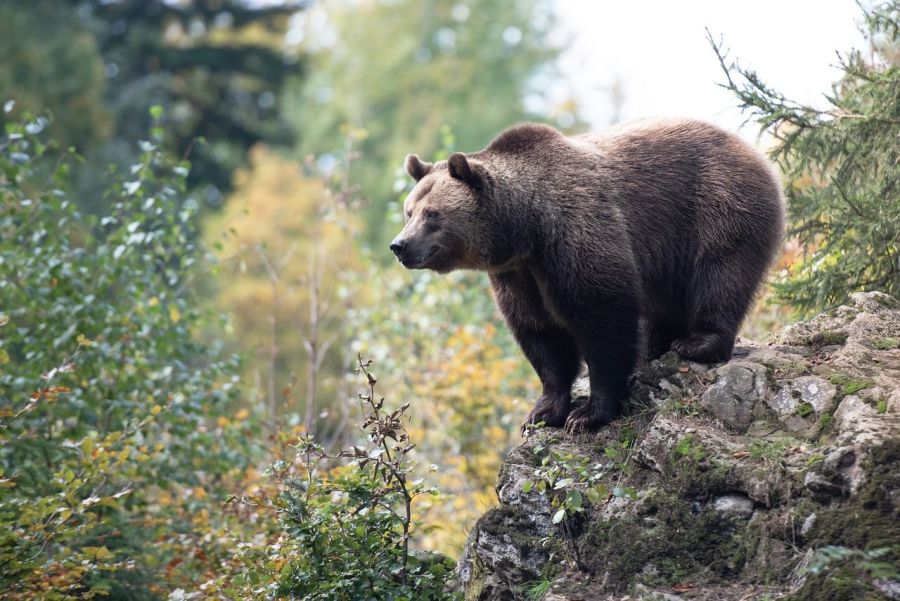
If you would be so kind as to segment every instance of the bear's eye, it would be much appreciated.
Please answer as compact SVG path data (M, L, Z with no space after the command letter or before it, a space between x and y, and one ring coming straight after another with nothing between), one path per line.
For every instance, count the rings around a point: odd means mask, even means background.
M411 219L412 215L412 211L410 210L406 212L406 217L407 219Z
M433 221L438 219L439 215L438 211L428 209L424 211L424 215L426 219L426 220L430 220Z

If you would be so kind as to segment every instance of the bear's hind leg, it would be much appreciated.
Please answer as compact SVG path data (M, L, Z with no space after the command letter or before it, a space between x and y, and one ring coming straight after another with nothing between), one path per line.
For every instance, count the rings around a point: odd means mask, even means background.
M724 330L714 331L715 326L709 325L701 325L699 329L707 331L696 332L685 338L681 338L674 341L671 348L684 358L693 361L701 363L715 363L725 361L730 358L733 348L736 332Z
M674 341L684 336L685 332L685 328L664 320L652 318L647 321L645 336L645 355L644 359L648 362L658 358L671 349Z
M703 363L714 363L728 360L731 356L739 327L751 303L765 267L761 266L757 269L752 265L740 265L741 255L736 255L729 261L704 261L697 267L693 281L693 306L691 312L690 332L686 337L675 340L671 347L686 359Z

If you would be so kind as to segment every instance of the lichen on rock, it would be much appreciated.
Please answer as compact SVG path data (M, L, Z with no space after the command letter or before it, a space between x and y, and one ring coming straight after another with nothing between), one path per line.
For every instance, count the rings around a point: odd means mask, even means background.
M770 599L842 601L900 598L900 347L883 341L900 339L900 303L881 293L854 294L851 304L787 328L766 345L741 341L729 362L709 366L683 361L672 352L638 370L631 394L632 413L594 434L569 437L556 430L538 430L506 458L497 483L500 506L490 510L475 524L458 570L467 601L580 601ZM580 379L572 393L576 403L587 393L587 380ZM576 466L552 458L580 457ZM552 473L553 483L535 484Z

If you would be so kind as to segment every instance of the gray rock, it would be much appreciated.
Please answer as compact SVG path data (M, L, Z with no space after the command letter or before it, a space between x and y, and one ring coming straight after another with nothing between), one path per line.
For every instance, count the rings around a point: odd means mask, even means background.
M814 525L817 518L817 513L812 511L805 519L801 527L801 531L800 532L801 536L806 537L808 536Z
M826 500L830 497L843 496L848 492L841 482L840 482L814 471L809 471L804 478L804 485L815 498L822 500Z
M732 493L717 497L713 504L715 510L720 513L728 517L737 519L748 520L753 516L754 510L754 502L744 494Z
M865 481L866 476L861 466L861 449L851 446L847 446L832 450L825 458L817 469L807 472L804 482L805 486L816 496L820 497L837 496L845 496L856 493Z
M635 595L639 601L684 601L682 596L652 589L644 584L640 584L635 585Z
M835 386L828 381L818 376L803 376L789 381L774 395L767 402L768 406L774 410L781 421L789 431L808 436L814 436L817 431L817 426L823 415L832 411L834 407L837 390Z
M717 381L705 391L701 398L701 405L728 426L738 431L744 432L753 420L758 407L765 399L767 391L766 370L763 365L745 361L732 361L716 370Z
M900 600L900 581L883 578L875 579L873 583L875 587L889 599L892 601Z

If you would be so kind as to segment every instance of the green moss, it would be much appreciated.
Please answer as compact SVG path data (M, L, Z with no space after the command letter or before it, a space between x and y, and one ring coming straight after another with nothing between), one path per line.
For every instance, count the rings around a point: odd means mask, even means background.
M561 554L564 550L562 538L552 537L545 539L537 530L530 516L521 508L501 505L490 510L481 517L475 527L482 532L497 537L502 537L508 540L517 548L527 552L532 552L548 556L554 552Z
M889 350L893 349L900 348L900 338L894 338L888 337L873 341L873 347L877 350Z
M484 569L480 561L476 559L471 566L472 573L470 579L465 588L464 595L464 601L478 601L481 597L484 590L485 582L485 578Z
M900 439L893 439L874 450L863 468L867 476L866 484L849 502L833 505L818 511L818 516L809 534L809 547L815 549L831 545L866 551L883 548L889 549L888 554L880 559L886 563L900 564L900 501L896 497L895 491L900 490ZM884 598L871 585L858 564L849 563L830 566L818 574L810 575L802 589L789 598L793 601L864 601Z
M822 440L831 430L835 420L833 412L826 412L820 418L815 438L821 442Z
M834 373L829 378L830 382L839 388L841 396L845 396L853 394L874 385L873 381L867 378L855 378L843 373Z
M883 397L879 398L876 404L876 408L877 412L881 414L886 413L887 409L887 399Z
M709 508L701 510L689 500L678 496L656 491L643 500L639 515L628 514L622 518L592 523L580 546L585 550L582 554L593 572L605 574L609 586L616 590L623 590L634 584L636 576L646 584L653 586L669 585L700 574L708 582L724 580L737 574L746 562L746 548L734 530L734 524ZM643 570L648 566L654 567L652 575Z
M802 402L797 405L796 412L800 417L806 417L810 415L815 413L815 409L810 403L806 402Z
M808 345L818 349L826 346L837 345L844 345L849 335L845 332L834 330L825 330L827 331L819 332L809 337L808 341Z
M807 367L804 363L798 362L786 362L786 363L775 365L766 365L766 371L768 380L773 386L777 386L779 380L798 377L810 373Z

